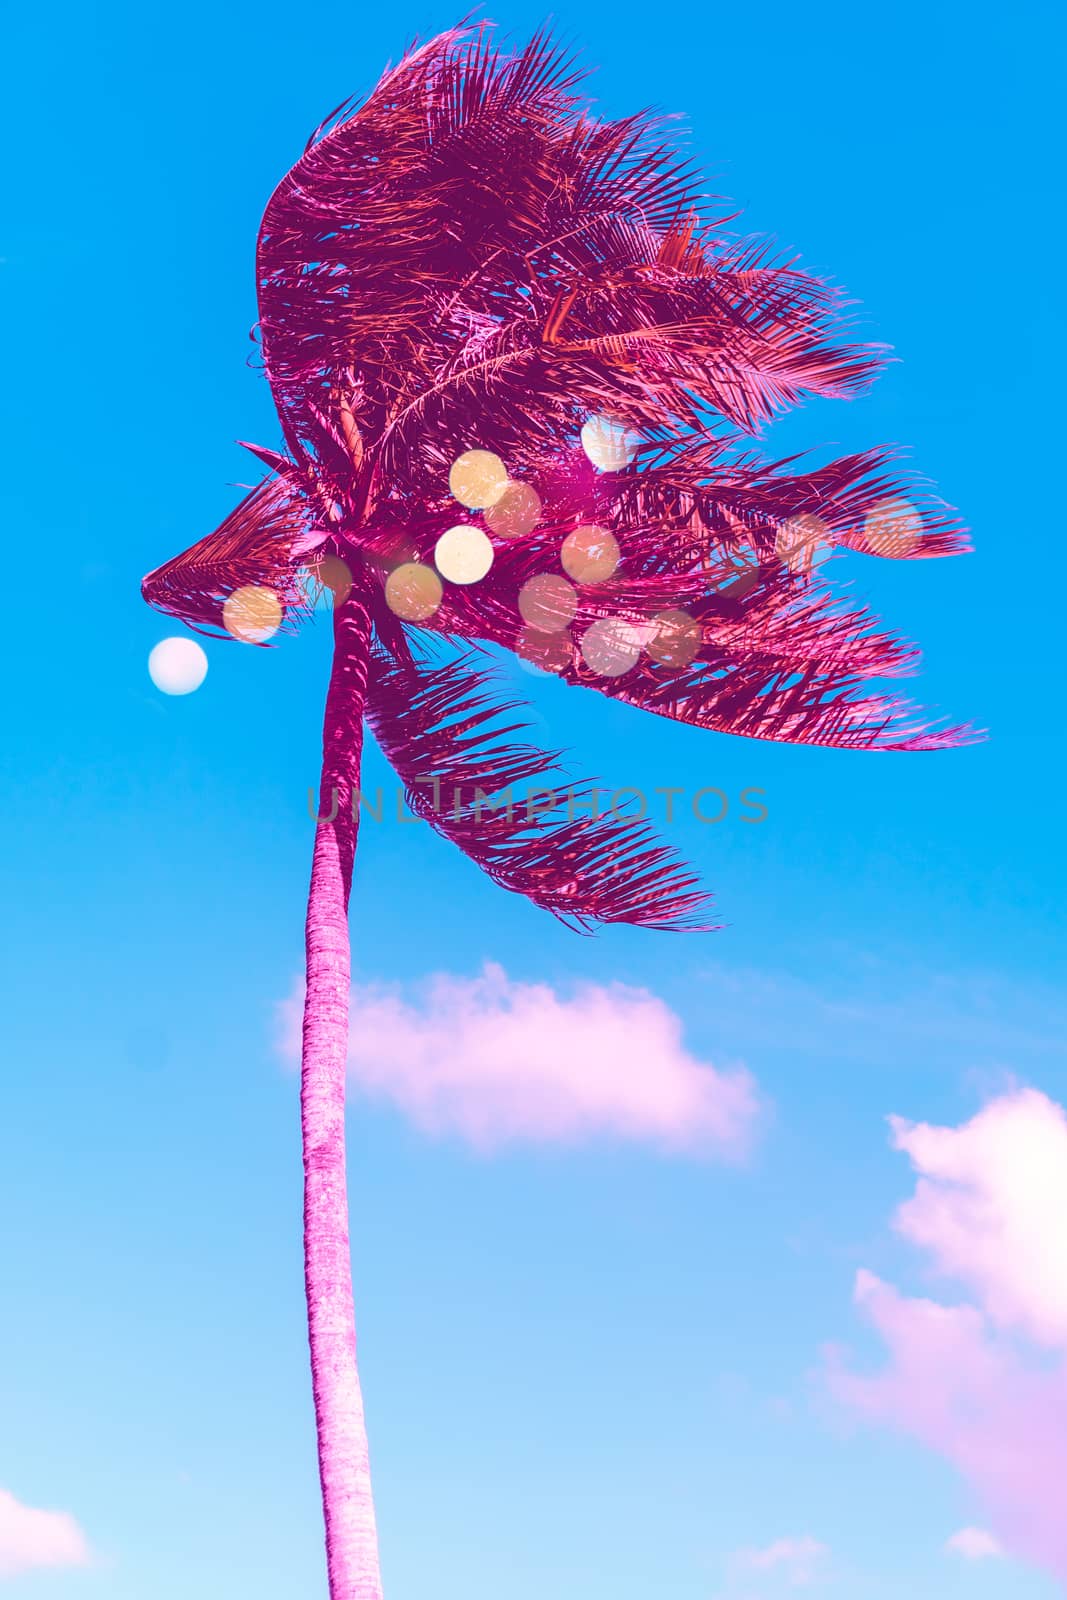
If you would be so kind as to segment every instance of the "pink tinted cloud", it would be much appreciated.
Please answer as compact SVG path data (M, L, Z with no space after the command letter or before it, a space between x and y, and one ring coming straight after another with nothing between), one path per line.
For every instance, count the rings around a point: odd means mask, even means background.
M1001 1558L1004 1554L1003 1548L998 1540L987 1530L974 1527L967 1527L952 1535L946 1542L946 1551L959 1556L968 1561L978 1561Z
M828 1376L838 1398L858 1414L908 1433L950 1461L968 1479L987 1510L994 1534L1012 1554L1035 1560L1067 1583L1067 1521L1063 1509L1067 1464L1067 1329L1058 1323L1058 1275L1062 1269L1061 1180L1051 1156L1067 1167L1067 1122L1060 1107L1032 1090L1003 1095L958 1130L893 1123L896 1146L908 1153L921 1176L915 1194L895 1219L900 1230L930 1253L934 1267L966 1282L976 1302L949 1305L905 1295L867 1271L857 1275L855 1296L860 1312L881 1337L889 1359L875 1375L856 1374L833 1359ZM1018 1269L1025 1262L1032 1281Z
M367 1096L392 1102L420 1128L433 1135L456 1134L483 1150L518 1141L575 1143L598 1136L648 1142L672 1149L739 1157L749 1148L761 1107L754 1080L742 1069L719 1070L684 1047L680 1018L656 995L628 985L581 983L564 995L548 984L516 981L491 962L474 978L439 974L406 991L392 985L354 987L348 1064L353 1078ZM290 1049L299 1039L298 1007L287 1007Z
M802 1587L812 1583L829 1554L828 1546L809 1535L779 1539L764 1548L740 1550L734 1558L734 1566L741 1571L777 1574L793 1586Z
M0 1577L9 1577L35 1569L86 1566L91 1561L88 1542L75 1520L68 1513L31 1508L22 1504L8 1491L0 1489Z

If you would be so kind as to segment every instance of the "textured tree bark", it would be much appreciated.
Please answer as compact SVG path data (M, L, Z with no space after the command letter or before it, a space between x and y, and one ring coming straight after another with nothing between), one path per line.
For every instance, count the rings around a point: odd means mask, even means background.
M322 781L316 831L306 927L306 995L303 1028L301 1103L303 1150L305 1275L312 1375L325 1529L330 1600L381 1600L382 1593L366 1430L358 1370L349 1242L345 1147L345 1090L350 978L348 904L358 824L358 793L371 622L365 601L355 588L334 613L334 657L324 719Z

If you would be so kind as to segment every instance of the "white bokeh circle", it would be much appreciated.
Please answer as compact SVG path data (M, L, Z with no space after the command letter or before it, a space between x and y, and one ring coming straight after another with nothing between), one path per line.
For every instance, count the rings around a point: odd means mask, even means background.
M153 684L163 693L174 696L186 695L198 689L206 677L208 666L207 654L196 641L185 636L173 636L160 641L149 654L148 671Z

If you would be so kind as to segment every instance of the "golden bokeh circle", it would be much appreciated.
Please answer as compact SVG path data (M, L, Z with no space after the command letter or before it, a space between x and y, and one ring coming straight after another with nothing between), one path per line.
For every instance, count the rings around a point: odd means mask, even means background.
M494 553L492 543L482 529L466 524L450 527L437 540L434 553L434 561L439 573L450 582L461 585L468 585L479 581L486 576L492 565Z
M582 634L581 652L586 665L597 675L605 677L617 677L630 670L638 661L642 645L641 630L634 624L615 617L597 619Z
M555 574L543 573L530 578L523 586L518 597L519 611L528 627L544 633L560 632L569 626L577 613L577 596L573 587L564 577Z
M434 614L440 606L443 594L441 579L431 566L415 562L402 563L388 574L385 585L386 602L395 615L405 621L416 622L425 620Z
M223 620L226 628L233 637L243 642L263 643L277 632L283 616L283 605L273 588L256 585L246 585L238 588L223 603Z
M702 643L702 632L700 624L684 610L672 609L658 613L653 619L655 631L645 645L649 656L659 664L677 668L689 665L698 654Z
M614 575L620 559L620 548L612 532L597 525L583 525L574 529L564 540L561 550L561 563L568 576L577 583L592 584L606 581Z
M494 534L503 539L513 539L525 536L537 526L542 517L542 503L535 489L530 484L519 481L509 481L502 495L485 513L486 524Z
M506 467L501 458L493 452L481 449L473 449L462 453L453 463L449 475L449 487L454 498L469 509L482 509L495 505L507 489L509 481Z
M915 506L902 498L888 498L876 504L866 516L864 524L864 549L870 553L892 559L902 559L911 554L922 539L923 525L921 516Z
M313 570L313 574L323 590L330 592L334 606L341 605L351 591L353 580L351 571L346 562L336 555L330 554L323 557Z

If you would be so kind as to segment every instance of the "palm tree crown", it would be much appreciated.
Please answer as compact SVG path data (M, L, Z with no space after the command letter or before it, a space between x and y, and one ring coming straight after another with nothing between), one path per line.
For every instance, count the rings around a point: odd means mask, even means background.
M806 394L853 395L879 370L876 351L838 341L843 309L838 292L700 212L699 177L671 151L652 116L597 122L577 97L582 75L541 35L513 56L494 51L484 30L457 29L406 55L358 109L343 108L319 129L266 208L257 255L262 350L287 449L256 451L273 473L214 533L145 580L146 598L200 630L222 629L224 603L239 590L270 589L291 621L307 607L307 569L335 588L351 578L368 593L374 633L366 715L417 809L500 882L566 918L677 926L700 914L691 876L638 823L487 811L474 789L545 777L555 759L526 746L499 746L487 672L471 659L435 664L434 640L505 646L587 688L700 727L764 738L870 749L930 749L962 741L967 730L935 728L865 680L902 674L916 654L814 581L812 554L843 548L914 559L966 548L950 510L891 475L889 453L869 450L807 472L761 460L745 442L763 422ZM433 564L441 535L457 524L480 530L452 563ZM448 806L432 803L428 775L448 772ZM486 559L491 569L469 582L462 563Z

